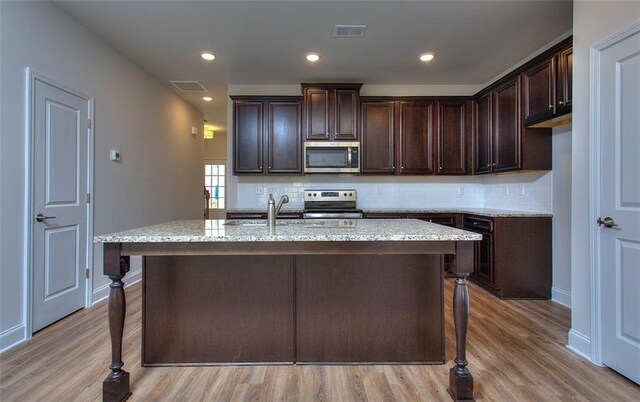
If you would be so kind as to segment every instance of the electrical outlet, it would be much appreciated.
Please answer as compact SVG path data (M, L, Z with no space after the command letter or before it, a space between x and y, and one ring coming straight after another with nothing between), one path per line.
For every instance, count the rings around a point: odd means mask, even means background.
M255 190L255 194L258 195L263 194L262 187L256 187Z

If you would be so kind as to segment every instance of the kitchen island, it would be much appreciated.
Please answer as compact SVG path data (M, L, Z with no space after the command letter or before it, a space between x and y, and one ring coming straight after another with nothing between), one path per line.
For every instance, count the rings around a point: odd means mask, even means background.
M480 240L481 235L417 220L382 220L281 220L273 229L258 221L177 221L96 237L94 241L104 243L104 272L111 280L109 302L109 323L112 345L111 372L102 384L104 400L124 400L130 395L129 374L123 370L122 341L126 305L122 279L129 270L128 256L143 255L143 307L142 362L143 366L223 364L403 363L444 364L443 281L440 254L452 255L452 271L456 277L454 296L454 320L456 328L456 354L454 367L450 369L449 390L455 400L473 399L473 379L466 366L465 349L469 305L466 278L473 270L473 241Z

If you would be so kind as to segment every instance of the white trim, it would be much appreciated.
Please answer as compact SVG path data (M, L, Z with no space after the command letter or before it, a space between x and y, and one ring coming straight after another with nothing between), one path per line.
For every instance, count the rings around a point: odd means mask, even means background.
M26 90L25 103L25 194L26 204L24 220L25 224L24 287L23 311L25 331L25 340L32 337L32 291L33 243L32 222L31 218L33 213L33 185L34 163L33 157L34 131L34 113L35 84L37 80L62 90L87 101L88 111L88 117L92 123L91 128L87 128L87 190L92 196L91 202L87 207L86 257L85 268L90 268L89 278L85 279L86 290L85 299L85 307L89 306L91 299L93 252L93 183L94 127L95 123L94 112L94 98L84 94L37 71L30 67L25 68L25 86Z
M99 302L109 297L109 287L110 283L107 283L93 290L92 295L92 306ZM130 286L142 280L142 269L138 269L130 272L122 279L125 284L125 288Z
M552 293L552 301L553 301L566 307L571 308L571 293L565 290L553 287L551 291Z
M589 125L590 163L589 181L590 185L590 218L594 222L600 211L600 141L601 137L600 128L600 93L599 89L600 75L600 56L603 51L633 35L640 32L640 21L639 21L609 36L592 46L590 50L590 101L589 105L590 121ZM590 244L591 316L590 360L597 365L602 365L602 338L601 327L602 305L601 296L602 274L600 264L600 237L596 225L592 224L589 231Z
M590 356L591 351L592 347L590 338L583 334L571 329L568 334L568 339L567 348L571 350L575 353L588 360L593 362Z
M24 323L22 323L3 331L0 334L0 353L1 353L27 340L25 332L25 327Z

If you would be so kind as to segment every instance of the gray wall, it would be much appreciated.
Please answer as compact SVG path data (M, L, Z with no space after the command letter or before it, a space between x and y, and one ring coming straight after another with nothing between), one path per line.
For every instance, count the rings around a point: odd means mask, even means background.
M200 218L203 176L202 168L203 150L202 135L191 136L191 126L197 126L202 134L203 115L55 6L47 2L1 2L0 6L1 45L0 184L2 189L0 199L0 350L24 338L26 317L23 308L25 281L25 135L25 68L29 67L76 90L95 98L95 117L94 234L100 234L180 218ZM108 281L101 274L101 253L96 253L94 261L94 287L98 288ZM121 163L108 162L108 151L112 148L118 149L122 155Z
M574 6L574 67L573 76L574 90L573 94L572 165L571 265L572 321L568 342L570 347L587 357L592 358L591 339L591 323L590 238L590 232L595 218L590 213L589 155L591 151L589 141L590 67L590 49L592 45L639 20L640 16L640 2L605 1L599 2L575 1Z
M552 188L553 220L552 228L553 246L553 278L552 299L569 307L571 306L571 190L571 171L572 151L571 147L572 137L572 125L568 124L553 129L552 142L553 184Z

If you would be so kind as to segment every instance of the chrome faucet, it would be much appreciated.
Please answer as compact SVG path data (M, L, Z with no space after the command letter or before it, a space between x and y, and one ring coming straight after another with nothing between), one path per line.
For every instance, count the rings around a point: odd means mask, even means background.
M273 194L269 194L268 202L267 215L267 226L271 228L275 227L276 223L276 219L279 212L283 205L284 204L289 202L289 197L286 195L282 195L276 207L275 200Z

